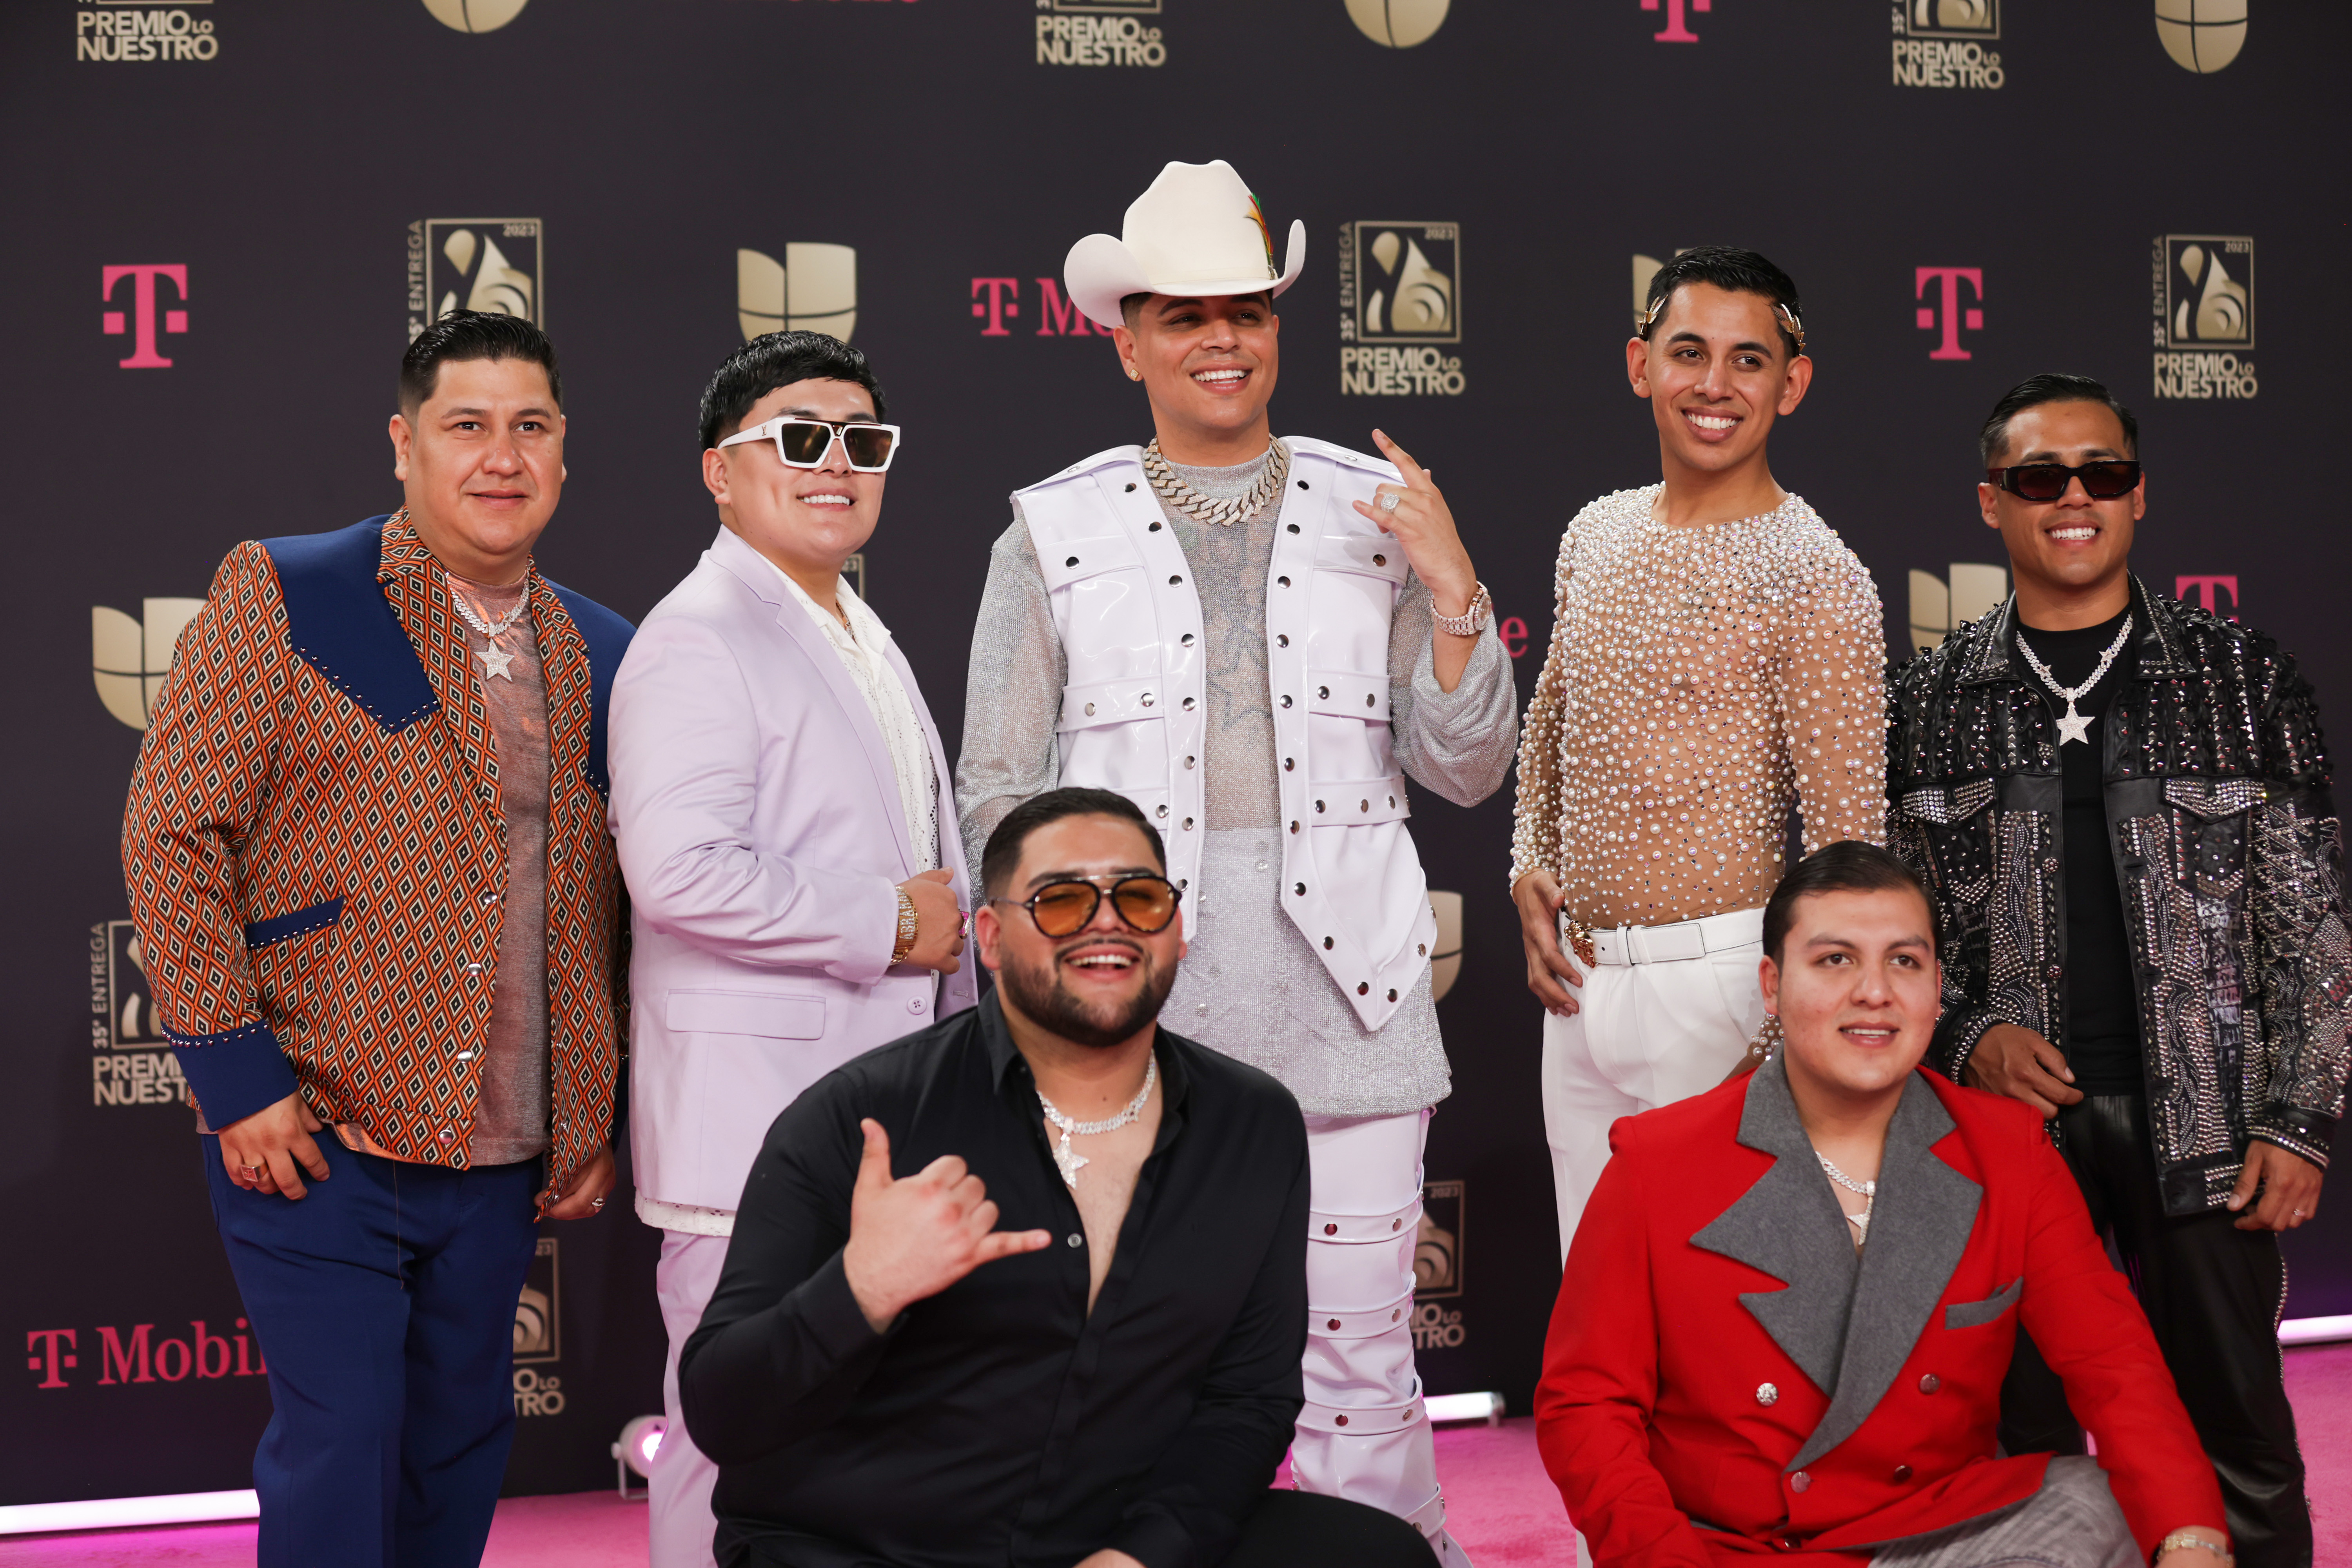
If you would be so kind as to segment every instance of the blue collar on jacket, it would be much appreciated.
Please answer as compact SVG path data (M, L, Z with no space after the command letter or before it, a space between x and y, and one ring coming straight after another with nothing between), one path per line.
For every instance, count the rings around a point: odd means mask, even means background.
M298 656L368 712L389 733L397 733L437 710L440 705L419 655L379 583L386 516L377 516L332 532L262 540L275 568L288 617L289 642ZM600 794L609 795L605 730L612 683L635 629L631 623L581 594L541 577L581 633L591 661L592 721L587 775Z

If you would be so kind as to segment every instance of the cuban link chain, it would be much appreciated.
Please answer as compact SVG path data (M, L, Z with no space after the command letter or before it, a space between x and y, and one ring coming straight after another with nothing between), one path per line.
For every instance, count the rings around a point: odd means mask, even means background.
M1866 1244L1869 1223L1874 1207L1875 1179L1858 1182L1847 1176L1826 1156L1817 1152L1817 1157L1826 1174L1837 1184L1865 1198L1865 1210L1860 1215L1844 1215L1845 1219L1855 1228L1857 1246Z
M1271 443L1264 471L1249 490L1240 497L1219 500L1205 495L1180 478L1165 458L1156 437L1143 448L1142 465L1152 489L1173 509L1199 521L1229 528L1255 515L1281 488L1289 468L1289 453L1278 440Z

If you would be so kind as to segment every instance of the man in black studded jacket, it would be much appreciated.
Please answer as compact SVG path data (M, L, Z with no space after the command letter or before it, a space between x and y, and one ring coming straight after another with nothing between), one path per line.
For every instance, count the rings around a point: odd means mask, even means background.
M1905 665L1890 681L1888 842L1928 884L1942 931L1945 1008L1929 1059L1956 1080L2031 1102L2046 1115L2099 1226L2122 1255L2224 1489L2231 1531L2243 1568L2309 1564L2313 1538L2274 1336L2286 1281L2275 1236L2315 1215L2352 1049L2352 943L2347 938L2341 837L2314 695L2289 656L2264 634L2150 593L2127 567L2134 525L2146 509L2134 418L2095 380L2043 374L2007 394L1983 427L1982 515L2004 535L2016 586L2011 601ZM2058 1384L2022 1339L2002 1404L2007 1448L2083 1451Z

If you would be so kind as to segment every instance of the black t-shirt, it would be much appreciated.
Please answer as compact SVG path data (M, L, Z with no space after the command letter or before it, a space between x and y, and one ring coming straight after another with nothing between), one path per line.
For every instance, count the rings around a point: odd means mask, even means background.
M2062 742L2066 940L2063 988L2066 1011L2065 1053L2078 1089L2088 1094L2140 1094L2144 1089L2138 1005L2129 944L2104 795L2105 717L2116 693L2136 669L2136 639L2128 639L2098 684L2076 700L2074 710L2091 719L2086 742ZM2097 626L2053 632L2019 625L2018 635L2041 658L2059 684L2071 689L2086 680L2124 625L2127 611ZM2054 713L2063 715L2068 707L2019 655L2018 663L2026 679L2041 689Z

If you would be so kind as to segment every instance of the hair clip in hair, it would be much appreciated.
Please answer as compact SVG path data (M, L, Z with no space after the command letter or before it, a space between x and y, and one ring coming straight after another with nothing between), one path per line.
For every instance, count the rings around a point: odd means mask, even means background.
M1806 340L1804 329L1800 320L1785 302L1776 302L1776 311L1784 329L1794 341L1798 354L1806 353Z
M1654 302L1635 311L1635 337L1646 342L1672 295L1671 289ZM1797 354L1807 353L1805 330L1800 319L1786 303L1775 301L1774 310L1780 323L1795 343Z

